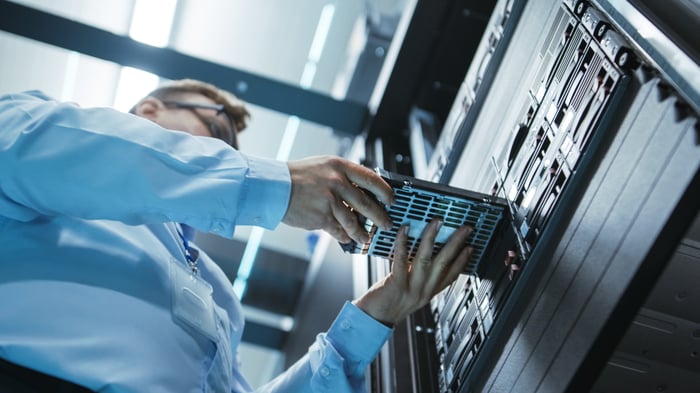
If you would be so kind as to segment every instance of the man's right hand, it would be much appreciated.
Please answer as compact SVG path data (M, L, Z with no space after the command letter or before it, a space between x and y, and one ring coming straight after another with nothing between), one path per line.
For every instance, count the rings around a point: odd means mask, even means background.
M308 229L323 229L341 243L346 243L352 240L363 243L369 240L367 234L360 224L354 211L370 219L379 226L387 229L391 227L391 220L384 207L364 192L361 188L375 195L378 200L387 205L394 202L393 189L374 171L355 163L335 156L322 156L288 162L292 184L290 200L283 222L292 226Z
M473 231L472 227L462 226L452 234L447 242L437 255L432 256L435 239L442 224L441 220L435 220L424 229L418 249L412 263L408 263L408 227L404 226L399 230L392 259L391 272L383 279L378 281L364 294L354 301L355 305L366 313L382 323L392 326L400 322L413 312L427 304L433 296L447 287L460 275L471 257L472 248L466 244Z

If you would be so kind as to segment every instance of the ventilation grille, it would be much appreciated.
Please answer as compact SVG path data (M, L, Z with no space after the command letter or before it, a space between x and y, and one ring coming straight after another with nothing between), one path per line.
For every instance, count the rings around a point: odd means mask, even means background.
M406 223L410 225L408 237L409 261L413 260L420 244L423 229L435 218L441 218L444 222L437 235L433 249L433 256L444 246L452 233L465 223L475 229L468 241L473 248L472 257L464 272L475 273L505 214L506 202L488 195L472 192L378 170L381 175L393 187L396 202L387 208L394 224L391 229L385 230L378 227L369 219L365 220L365 229L370 236L370 242L363 244L354 243L342 246L346 251L387 258L391 257L399 228Z

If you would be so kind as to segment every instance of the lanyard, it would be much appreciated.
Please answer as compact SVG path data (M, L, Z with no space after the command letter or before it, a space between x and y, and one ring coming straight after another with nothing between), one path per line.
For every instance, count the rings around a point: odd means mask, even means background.
M190 247L189 243L187 239L178 227L177 232L183 243L185 251L185 256L189 267L193 275L197 275L198 273L197 261L199 256L199 252L196 248Z

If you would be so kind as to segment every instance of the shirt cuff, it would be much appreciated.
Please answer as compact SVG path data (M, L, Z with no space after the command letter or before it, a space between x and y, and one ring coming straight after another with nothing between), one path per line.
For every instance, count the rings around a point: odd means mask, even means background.
M361 368L372 362L384 344L389 338L394 331L365 313L352 303L347 301L331 326L327 334L327 338L342 356L349 365L355 365Z
M291 192L291 178L287 164L283 162L259 157L247 156L249 167L244 186L242 192L238 209L239 213L235 225L250 225L262 227L268 229L274 229L282 220L287 210Z

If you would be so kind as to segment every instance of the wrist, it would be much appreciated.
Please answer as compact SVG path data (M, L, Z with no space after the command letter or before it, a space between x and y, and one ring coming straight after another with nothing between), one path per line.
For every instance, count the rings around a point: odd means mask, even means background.
M389 328L393 329L395 325L396 321L391 318L386 314L370 306L360 298L353 301L352 304L376 321L380 323Z

